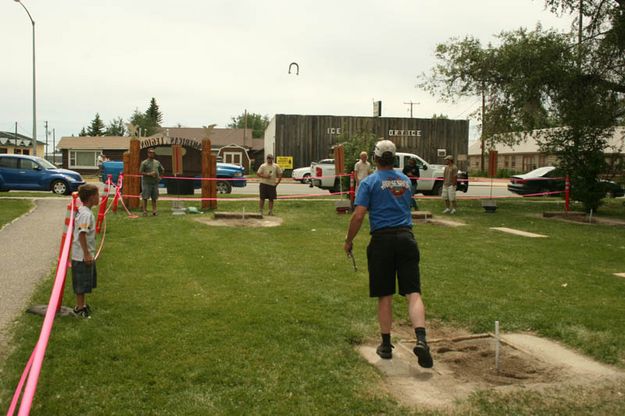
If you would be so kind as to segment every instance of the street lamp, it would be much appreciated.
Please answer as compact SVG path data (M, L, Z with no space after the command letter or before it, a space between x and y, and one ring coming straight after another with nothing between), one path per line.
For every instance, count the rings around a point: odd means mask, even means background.
M35 22L32 17L25 5L19 0L13 0L22 6L26 12L32 24L32 41L33 45L32 52L32 63L33 85L33 97L32 101L33 105L33 117L32 134L33 146L32 144L33 151L33 155L36 155L37 151L36 150L37 141L36 128L36 82L35 59Z

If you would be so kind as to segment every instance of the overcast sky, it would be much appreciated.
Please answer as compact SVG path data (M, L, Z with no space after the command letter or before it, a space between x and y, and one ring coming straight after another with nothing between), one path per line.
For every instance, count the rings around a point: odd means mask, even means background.
M539 22L545 27L568 30L572 18L555 16L544 9L544 0L109 0L23 0L36 22L38 138L45 139L44 120L56 131L56 137L77 134L99 112L105 122L120 116L126 120L136 108L144 112L151 97L155 97L164 116L163 125L193 127L214 124L224 128L231 118L246 110L271 116L277 113L371 116L373 99L383 101L383 117L409 117L408 101L420 102L412 108L414 117L430 117L435 113L445 113L451 118L465 119L479 104L478 97L449 105L416 88L418 74L429 71L434 64L433 53L435 46L453 37L476 36L487 44L499 31L534 26ZM19 133L32 136L32 28L24 9L13 0L1 0L0 8L0 130L12 132L17 121ZM287 74L291 61L300 65L300 76Z

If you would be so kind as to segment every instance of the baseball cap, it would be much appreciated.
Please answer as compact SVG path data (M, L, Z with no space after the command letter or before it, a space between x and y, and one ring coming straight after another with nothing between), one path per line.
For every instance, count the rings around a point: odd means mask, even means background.
M451 160L453 161L454 159L452 155L448 155L446 156L445 156L444 160Z
M374 153L376 157L382 157L384 153L389 152L394 156L396 152L396 147L394 143L389 140L381 140L377 142L375 146Z

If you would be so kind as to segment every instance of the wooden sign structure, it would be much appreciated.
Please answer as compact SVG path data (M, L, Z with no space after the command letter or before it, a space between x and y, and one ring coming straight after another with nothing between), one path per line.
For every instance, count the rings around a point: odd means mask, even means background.
M140 195L141 189L141 178L139 175L140 161L140 140L134 136L130 141L129 151L124 153L123 157L124 165L124 184L122 192L125 204L130 209L136 209L140 207L140 198L130 197L130 195ZM211 141L207 138L202 141L201 152L202 168L202 177L212 179L201 181L202 200L202 209L217 209L217 204L216 197L217 193L216 178L217 177L216 160L216 156L212 154L211 145ZM172 172L173 176L183 175L183 149L181 145L177 144L172 144ZM210 132L211 128L208 128L207 137Z
M124 160L124 180L122 193L125 204L128 209L135 209L140 207L140 198L128 197L128 195L139 195L141 179L139 176L140 158L140 141L135 137L130 140L129 152L124 152L123 158Z

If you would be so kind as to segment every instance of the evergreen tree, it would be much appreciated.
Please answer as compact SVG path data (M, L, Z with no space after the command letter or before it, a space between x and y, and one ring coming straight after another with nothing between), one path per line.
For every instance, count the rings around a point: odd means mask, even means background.
M105 126L103 122L100 117L99 113L96 113L95 117L92 121L86 132L88 136L103 136L105 132Z
M145 118L150 123L150 127L159 128L161 127L162 119L162 114L156 101L154 97L152 97L148 108L145 113Z

